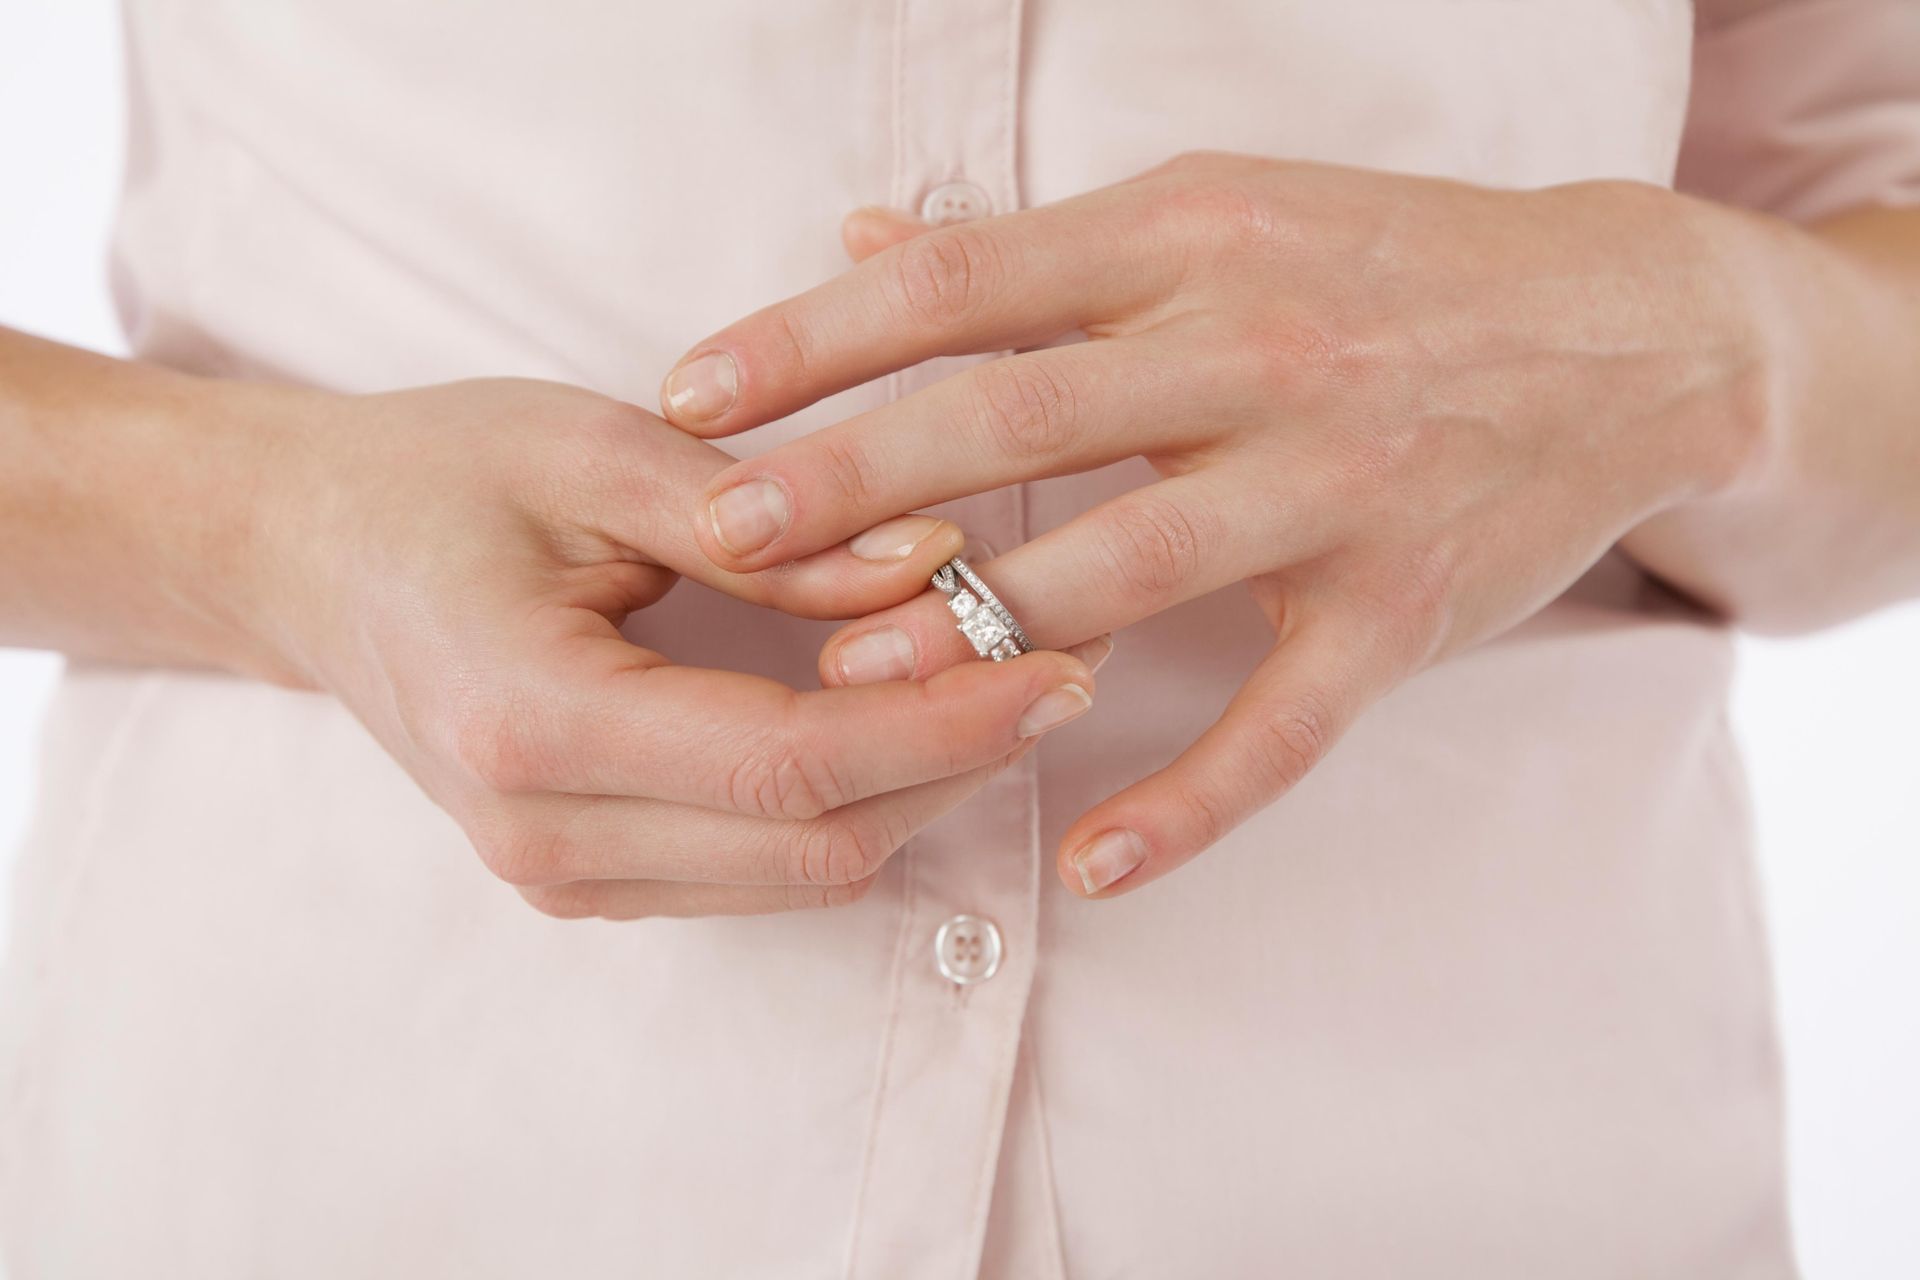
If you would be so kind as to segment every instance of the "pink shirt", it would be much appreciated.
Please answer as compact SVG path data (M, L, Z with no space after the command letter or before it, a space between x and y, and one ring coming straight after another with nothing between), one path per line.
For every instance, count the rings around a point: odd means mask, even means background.
M1390 695L1306 784L1174 877L1118 902L1075 901L1049 867L1066 822L1192 740L1267 647L1265 624L1237 590L1173 611L1124 633L1093 712L909 845L856 907L773 918L570 925L541 918L485 873L458 831L333 701L213 676L76 667L54 710L0 1020L0 1228L13 1276L1271 1277L1780 1277L1793 1271L1783 1201L1779 1080L1740 766L1725 720L1730 638L1614 554L1532 622ZM859 203L914 206L936 189L984 213L1061 199L1198 147L1312 158L1526 187L1608 175L1691 186L1804 216L1920 194L1920 6L1898 0L1796 0L1747 17L1673 0L1212 0L1184 5L1037 0L823 0L819 4L130 0L135 133L116 264L138 354L188 369L363 390L503 373L562 379L650 406L669 362L719 324L842 270L838 219ZM809 681L822 629L683 587L629 628L675 658ZM1003 549L1144 478L1136 464L953 503L967 528ZM743 442L758 449L941 377L946 361L850 392ZM999 941L999 968L935 950L941 924L964 914Z

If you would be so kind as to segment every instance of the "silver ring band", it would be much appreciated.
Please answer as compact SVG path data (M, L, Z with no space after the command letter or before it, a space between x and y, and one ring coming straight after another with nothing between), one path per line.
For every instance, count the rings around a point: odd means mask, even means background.
M1014 616L961 557L956 556L936 571L931 580L934 587L947 597L946 603L958 621L957 628L968 640L979 657L999 662L1032 651L1034 646Z

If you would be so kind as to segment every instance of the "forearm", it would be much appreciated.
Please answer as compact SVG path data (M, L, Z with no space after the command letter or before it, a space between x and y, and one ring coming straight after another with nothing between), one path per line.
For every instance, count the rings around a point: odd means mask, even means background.
M275 432L261 429L297 392L207 380L92 354L0 328L0 645L43 647L107 661L225 668L280 681L290 678L263 639L261 552L275 515L260 491L275 462Z
M1711 212L1713 249L1724 255L1754 362L1751 399L1731 412L1748 416L1747 466L1724 489L1663 512L1631 532L1622 544L1645 568L1698 600L1759 631L1794 631L1836 622L1901 599L1920 596L1920 210L1855 213L1809 229L1729 211Z

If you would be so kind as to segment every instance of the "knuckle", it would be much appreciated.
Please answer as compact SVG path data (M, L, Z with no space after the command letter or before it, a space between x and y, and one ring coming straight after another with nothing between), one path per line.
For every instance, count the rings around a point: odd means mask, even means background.
M983 451L990 457L1035 460L1054 458L1071 449L1079 437L1083 420L1080 393L1072 378L1040 358L1013 358L981 366L974 377L972 416L982 436Z
M748 758L735 766L728 775L728 803L735 811L765 817L807 820L825 812L826 805L820 797L809 790L810 780L805 769L794 756L784 753L770 753Z
M647 444L661 422L642 408L586 392L570 393L549 409L552 415L533 436L531 450L523 450L502 468L513 491L535 512L556 522L606 495L639 500L658 494L660 486L654 468L644 465L653 455Z
M1273 210L1250 186L1240 181L1224 180L1190 184L1179 199L1182 211L1206 229L1213 237L1238 245L1269 242L1279 233Z
M1399 592L1399 608L1402 613L1416 620L1431 622L1442 620L1449 610L1459 569L1459 553L1454 543L1448 538L1433 538L1405 557Z
M482 788L496 792L515 792L541 789L551 772L551 763L533 742L531 732L532 717L527 714L521 698L493 695L470 699L452 714L449 732L451 756L463 772Z
M521 503L557 535L556 548L570 560L604 558L597 519L581 515L618 509L628 522L622 528L640 531L627 536L648 539L663 510L675 510L682 495L658 466L659 432L675 430L654 415L636 406L597 399L536 435L533 447L502 463L502 472Z
M1230 171L1249 167L1248 157L1242 154L1218 149L1198 148L1181 152L1149 172L1156 174L1186 174Z
M596 395L580 407L568 426L567 432L591 448L596 456L630 443L636 434L647 430L654 416L637 406Z
M775 366L782 369L786 378L806 379L816 365L816 342L813 332L792 308L784 306L773 309L767 318L767 339L776 353Z
M1236 824L1236 818L1226 798L1208 787L1189 787L1176 793L1186 810L1186 821L1184 825L1192 834L1194 852L1210 847L1231 831Z
M832 488L841 510L868 511L873 509L881 492L882 477L873 456L852 433L822 432L809 442L819 450L820 470Z
M573 920L592 918L599 915L597 895L593 891L594 886L577 883L520 887L518 891L523 899L539 913L554 919Z
M789 878L792 883L818 887L853 884L874 875L890 856L897 846L883 825L860 819L818 821L808 824L795 843L795 864Z
M665 425L659 418L638 406L604 399L587 409L570 434L555 433L556 443L563 454L547 479L550 501L560 504L548 507L550 517L576 517L583 504L610 497L646 511L662 506L669 495L657 464L656 433Z
M1377 503L1383 498L1393 500L1402 494L1402 477L1406 475L1416 447L1416 439L1425 429L1405 424L1393 424L1382 428L1356 431L1347 442L1330 474L1330 480L1345 500L1351 503Z
M851 782L842 774L830 752L810 750L805 744L786 743L752 752L728 773L727 802L738 812L774 819L811 821L851 799Z
M1208 158L1209 152L1197 149L1180 152L1149 171L1152 175L1178 175L1188 173L1202 166Z
M1346 388L1366 384L1375 361L1365 342L1358 340L1329 317L1282 317L1268 318L1258 329L1242 335L1243 346L1251 353L1253 366L1260 386L1282 393L1296 390L1303 385Z
M829 907L838 907L852 905L864 899L870 892L879 877L875 875L834 887L829 891L825 905Z
M558 832L504 824L499 829L475 836L474 844L484 866L499 879L518 888L531 889L549 886L567 879L561 868L565 860L563 850L564 840Z
M1275 206L1241 175L1221 173L1217 158L1201 152L1179 158L1169 168L1148 216L1163 242L1187 247L1191 265L1244 277L1248 251L1263 253L1285 242L1288 233Z
M1264 773L1265 790L1270 796L1289 790L1308 774L1324 757L1332 742L1336 726L1330 705L1324 697L1311 689L1296 692L1282 707L1258 723L1259 737L1253 757Z
M1472 413L1437 411L1412 404L1418 393L1408 386L1410 362L1398 362L1377 346L1351 356L1338 376L1369 384L1347 399L1351 411L1332 478L1352 497L1415 495L1424 490L1446 491L1452 478L1473 479L1487 471L1489 451L1500 447L1483 418Z
M1385 589L1384 610L1394 629L1404 637L1406 650L1416 665L1427 661L1444 642L1451 628L1455 586L1459 572L1459 552L1450 539L1436 538L1401 556L1397 570Z
M1202 519L1166 499L1139 494L1113 511L1105 550L1111 574L1128 588L1135 599L1150 605L1173 597L1200 570L1211 536Z
M949 229L903 242L895 261L895 282L898 299L909 322L938 329L970 317L995 288L1004 273L999 250L991 238L971 230Z
M846 883L822 885L788 885L785 890L786 907L793 910L813 910L849 906L862 900L871 889L875 878L871 877Z

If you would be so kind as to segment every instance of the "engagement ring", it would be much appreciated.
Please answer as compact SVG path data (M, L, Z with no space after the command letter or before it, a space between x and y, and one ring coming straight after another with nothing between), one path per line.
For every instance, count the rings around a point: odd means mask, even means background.
M1029 638L1010 612L962 558L956 556L932 575L932 585L947 597L946 603L958 621L957 628L968 640L978 655L998 662L1029 652L1034 648Z

